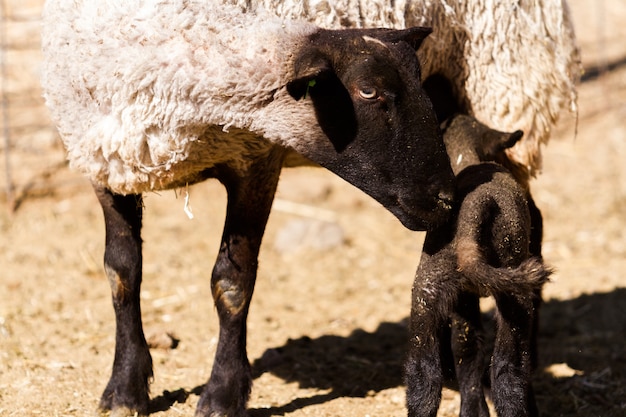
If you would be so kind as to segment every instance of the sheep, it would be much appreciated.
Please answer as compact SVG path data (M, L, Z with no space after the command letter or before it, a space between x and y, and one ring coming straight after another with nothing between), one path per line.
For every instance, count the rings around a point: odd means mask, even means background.
M244 416L251 387L251 373L246 351L246 320L256 277L259 249L282 166L296 153L332 171L376 199L411 230L435 228L450 213L453 190L453 175L431 102L420 84L420 64L415 52L431 28L323 30L305 21L282 19L260 10L244 10L226 1L152 0L131 3L124 0L48 0L43 11L42 44L43 53L42 84L46 101L64 144L71 166L89 177L102 208L105 224L104 268L110 284L116 323L116 344L111 375L98 407L117 416L149 413L149 381L153 376L152 361L143 332L139 295L142 276L142 193L173 189L216 177L227 189L227 211L221 245L210 281L220 325L219 339L211 374L197 405L197 416Z
M530 215L530 231L529 252L531 256L542 258L543 222L543 217L533 198L528 182L528 172L512 161L505 152L498 152L494 149L487 153L483 148L478 147L474 150L479 152L481 161L493 160L508 169L525 191L525 197ZM478 131L473 133L478 137L487 136L498 138L498 132L491 130L476 120L469 119L465 116L461 116L463 109L455 100L453 88L449 80L439 74L430 75L422 84L432 102L437 118L443 125L448 124L453 117L461 118L466 117L465 125L478 123ZM539 310L542 303L541 292L535 297L534 316L535 322L533 327L532 338L531 360L532 368L536 368L538 360L537 353L537 332L539 317ZM521 136L514 140L519 135L523 135L521 130L511 136L510 146L500 146L505 151L521 139ZM468 128L464 133L473 132Z
M568 107L575 113L577 99L576 84L582 72L581 61L567 0L504 1L480 0L230 0L235 4L260 5L283 17L304 18L326 28L353 27L381 27L400 28L417 25L432 26L434 30L418 53L424 79L436 74L442 75L453 83L456 102L463 108L463 113L472 115L490 126L495 126L504 131L522 130L526 135L515 147L507 151L509 158L526 177L525 183L541 169L540 145L547 142L562 109Z
M495 408L499 416L538 416L531 383L533 339L536 323L536 308L543 284L548 280L551 270L543 264L541 257L530 254L531 220L525 190L507 169L495 162L507 148L514 145L522 136L521 130L510 134L494 131L468 115L456 115L444 123L444 140L457 180L457 193L454 211L448 222L427 234L412 291L409 350L405 366L408 416L436 416L451 343L455 369L461 395L461 416L489 416L482 388L484 361L480 334L482 329L478 296L493 296L497 310L497 325L495 345L491 362L491 387ZM445 334L451 326L452 336Z

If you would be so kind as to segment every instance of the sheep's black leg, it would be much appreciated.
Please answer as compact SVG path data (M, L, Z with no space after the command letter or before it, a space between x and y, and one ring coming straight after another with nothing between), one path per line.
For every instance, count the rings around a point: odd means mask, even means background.
M226 219L221 246L212 275L212 291L220 323L219 339L212 371L209 381L201 396L196 413L197 416L216 416L242 417L246 415L246 406L251 387L251 373L246 350L246 319L256 279L258 253L282 166L282 152L278 150L271 155L253 165L245 177L241 177L230 171L221 170L218 177L226 187L228 194L228 203Z
M449 322L449 316L456 297L457 288L452 284L455 280L441 273L447 269L446 264L438 265L440 258L431 256L422 252L422 256L412 291L412 305L410 321L409 350L407 360L405 364L405 376L407 388L406 398L409 417L435 417L440 403L444 377L441 358L444 354L441 342Z
M104 188L94 187L103 210L106 230L106 236L104 260L106 274L110 283L116 320L116 331L115 354L111 378L100 400L100 408L104 410L113 410L122 415L147 415L149 398L148 391L148 381L152 374L152 362L142 328L140 304L140 287L142 276L142 247L140 233L142 218L142 200L140 195L117 195Z
M538 415L531 383L532 364L531 351L534 316L534 302L533 297L530 293L527 297L516 297L508 295L499 295L495 297L498 311L497 322L497 329L491 367L492 393L494 405L499 417L525 417Z
M461 398L461 404L460 417L488 417L489 413L483 391L482 378L485 371L485 364L482 346L482 326L478 296L465 292L459 296L452 319L452 345L455 361L456 372Z

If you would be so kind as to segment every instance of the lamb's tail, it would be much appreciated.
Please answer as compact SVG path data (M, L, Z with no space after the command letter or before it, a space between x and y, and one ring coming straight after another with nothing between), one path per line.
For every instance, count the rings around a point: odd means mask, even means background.
M457 244L457 256L458 268L469 282L467 283L482 292L486 292L491 295L504 293L512 295L525 296L538 292L548 280L553 271L543 263L540 257L531 257L525 260L517 267L493 267L485 261L476 243L468 239L461 239Z

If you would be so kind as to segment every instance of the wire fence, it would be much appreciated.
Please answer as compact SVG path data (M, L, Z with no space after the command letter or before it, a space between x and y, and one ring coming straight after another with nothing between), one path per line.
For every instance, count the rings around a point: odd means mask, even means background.
M51 124L41 94L39 78L41 58L40 47L40 18L43 0L0 0L0 135L2 139L0 145L0 154L3 167L0 173L0 201L5 202L10 212L15 211L30 192L45 185L44 179L50 175L50 171L61 165L64 159L62 148L54 129Z

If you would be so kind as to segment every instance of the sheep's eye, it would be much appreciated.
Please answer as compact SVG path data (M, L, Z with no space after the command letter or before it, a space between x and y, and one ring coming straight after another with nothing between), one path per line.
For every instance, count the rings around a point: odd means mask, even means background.
M361 98L368 100L376 99L378 97L378 93L376 89L374 88L367 87L359 89L359 94Z

